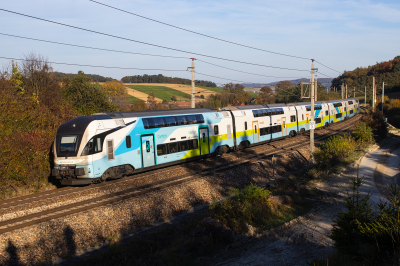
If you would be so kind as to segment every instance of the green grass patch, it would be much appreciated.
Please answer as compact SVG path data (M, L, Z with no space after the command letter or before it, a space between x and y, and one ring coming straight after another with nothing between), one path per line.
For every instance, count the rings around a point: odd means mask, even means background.
M144 93L149 94L152 92L154 93L155 97L163 100L170 101L172 96L176 96L178 101L184 101L189 102L190 100L190 95L186 93L167 87L163 86L158 86L138 85L127 85L127 87L131 88Z
M131 95L129 95L129 99L128 97L130 103L133 103L137 101L140 101L140 99L135 97Z

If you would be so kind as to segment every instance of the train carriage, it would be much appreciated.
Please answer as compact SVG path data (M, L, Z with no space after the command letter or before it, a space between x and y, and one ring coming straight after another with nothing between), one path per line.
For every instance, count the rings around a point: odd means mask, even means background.
M303 102L292 104L277 104L228 107L218 110L208 108L198 109L188 109L130 112L120 112L106 113L77 117L61 125L57 131L54 148L54 167L51 173L65 185L77 185L103 181L107 179L117 178L137 172L195 159L213 154L222 154L229 151L272 140L305 132L310 129L311 111L310 103ZM357 99L316 102L314 116L317 128L338 122L359 112L359 104Z

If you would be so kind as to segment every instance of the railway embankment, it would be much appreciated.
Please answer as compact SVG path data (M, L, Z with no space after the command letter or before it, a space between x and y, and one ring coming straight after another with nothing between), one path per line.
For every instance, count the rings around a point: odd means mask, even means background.
M117 200L98 207L65 215L61 213L59 217L0 234L0 250L3 264L18 262L26 265L30 264L51 263L64 264L73 263L96 250L103 249L106 253L99 253L97 257L82 261L81 264L111 264L136 263L140 265L167 265L173 263L195 262L202 264L213 261L212 255L225 250L230 251L262 238L269 229L278 225L273 222L259 228L248 223L247 232L238 232L231 234L225 223L219 223L215 217L207 220L210 214L207 210L196 214L195 210L227 197L230 187L241 189L252 183L268 187L275 199L275 212L280 224L293 220L290 224L295 224L309 208L318 208L332 192L323 189L327 172L305 169L310 155L307 144L307 135L253 147L246 150L209 158L205 160L141 174L132 179L123 179L91 187L68 190L55 198L49 198L45 201L67 206L73 204L69 199L78 204L80 198L93 201L100 205L103 196L113 194ZM14 205L12 211L2 208L4 216L19 211L19 219L27 215L23 212L34 214L34 207L50 210L41 198L18 205ZM316 131L317 138L330 132L335 134L340 133L355 125L355 120L349 120L346 124L338 125ZM166 186L178 180L169 179L180 176L191 178L196 175L200 176L172 186ZM149 185L158 182L165 182L148 193L144 193ZM279 152L279 161L273 166L271 158L273 151ZM125 194L117 194L132 188L130 194L139 193L134 197L129 197ZM296 200L302 200L306 208L296 208ZM11 221L5 217L1 218L4 222ZM40 218L32 217L32 221L46 218ZM82 206L90 203L82 201ZM6 230L6 224L0 230ZM293 175L302 171L301 175Z

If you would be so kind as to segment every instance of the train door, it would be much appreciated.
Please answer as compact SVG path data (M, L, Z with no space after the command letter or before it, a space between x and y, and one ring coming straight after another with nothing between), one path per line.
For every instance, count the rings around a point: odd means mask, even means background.
M209 134L208 127L206 128L200 128L199 131L200 150L200 154L202 155L209 154Z
M254 121L252 122L253 134L253 143L255 143L259 142L259 135L260 131L258 125L258 121Z
M287 135L287 131L286 118L284 117L282 117L282 136L286 136Z
M309 114L306 114L306 129L308 132L309 128Z
M142 150L142 157L143 167L155 166L155 161L154 142L154 136L152 135L143 135L145 136L141 136Z

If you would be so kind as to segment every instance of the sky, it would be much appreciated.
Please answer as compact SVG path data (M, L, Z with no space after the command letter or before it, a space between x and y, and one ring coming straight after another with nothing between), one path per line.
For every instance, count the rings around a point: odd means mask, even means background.
M2 0L0 6L0 57L21 59L33 53L47 58L54 70L66 73L76 73L80 70L88 74L96 74L117 79L127 76L148 74L169 76L191 79L191 72L187 70L195 57L196 80L210 80L220 85L227 83L263 83L300 78L310 78L311 59L316 59L317 78L329 77L334 78L357 67L364 67L392 59L400 54L400 0L375 1L363 0L281 0L277 1L199 0L97 0L101 3L158 21L220 39L263 50L256 50L198 35L113 9L88 0L20 0L8 1ZM128 52L122 53L74 47L18 38L1 34L6 34L76 45ZM11 13L3 10L15 12L93 31L86 31ZM137 69L123 69L55 64L60 63ZM0 59L0 65L4 68L10 64L10 59ZM170 56L179 58L138 55L133 53ZM246 64L232 61L251 63Z

